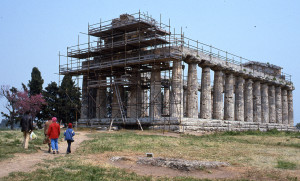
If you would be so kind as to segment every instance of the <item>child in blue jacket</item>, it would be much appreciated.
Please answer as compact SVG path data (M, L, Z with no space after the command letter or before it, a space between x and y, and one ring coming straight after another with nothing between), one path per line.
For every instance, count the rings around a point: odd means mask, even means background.
M69 123L68 126L67 130L64 132L65 139L67 142L68 143L67 154L71 153L71 143L74 142L73 135L74 137L75 133L72 128L72 123Z

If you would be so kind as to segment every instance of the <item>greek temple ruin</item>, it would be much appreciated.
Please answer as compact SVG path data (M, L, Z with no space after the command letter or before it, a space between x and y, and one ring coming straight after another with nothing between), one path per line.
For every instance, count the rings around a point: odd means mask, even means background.
M153 128L153 129L205 131L217 130L221 131L232 130L259 130L263 131L274 129L289 131L295 130L293 114L293 92L294 88L290 75L283 73L281 67L268 63L252 61L214 47L186 37L182 31L177 32L168 24L157 21L147 14L139 12L134 14L123 14L114 19L93 24L88 26L88 42L67 48L66 61L60 61L59 75L70 75L81 79L82 87L82 97L81 116L78 122L79 126L88 126L97 127L101 125L112 126Z

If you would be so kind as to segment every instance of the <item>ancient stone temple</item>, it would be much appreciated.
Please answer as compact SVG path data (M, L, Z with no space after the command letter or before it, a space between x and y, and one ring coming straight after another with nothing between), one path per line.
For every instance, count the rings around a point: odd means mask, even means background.
M124 14L117 18L88 26L88 43L67 48L67 61L60 64L59 74L64 75L70 75L82 78L82 103L81 116L79 120L79 126L88 126L111 125L123 127L140 125L144 127L177 130L266 130L275 128L279 130L294 130L293 109L293 86L290 75L284 74L281 67L267 63L251 61L219 49L185 37L182 32L176 33L172 26L157 21L146 14L140 12L132 15Z

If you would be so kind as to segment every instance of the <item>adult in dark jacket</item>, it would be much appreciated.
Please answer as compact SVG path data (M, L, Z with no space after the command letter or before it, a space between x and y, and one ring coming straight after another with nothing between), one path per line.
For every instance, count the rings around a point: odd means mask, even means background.
M58 118L54 117L52 119L52 124L49 126L47 135L48 135L51 140L51 144L53 152L54 155L55 153L55 149L57 154L59 153L58 148L58 140L60 133L60 126L57 122L56 124L57 119Z
M74 141L73 136L75 136L75 133L72 128L72 123L69 123L68 126L67 130L64 132L65 139L67 142L68 143L67 154L71 153L71 143Z
M22 117L21 120L20 124L21 128L22 133L23 131L24 138L23 145L24 149L28 149L29 138L31 133L33 129L33 122L31 117L27 111Z

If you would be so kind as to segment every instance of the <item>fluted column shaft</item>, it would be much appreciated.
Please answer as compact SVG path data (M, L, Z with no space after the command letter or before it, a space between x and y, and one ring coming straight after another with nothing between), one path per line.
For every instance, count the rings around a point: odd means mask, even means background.
M246 79L244 87L244 96L245 102L244 100L245 105L244 109L245 115L245 122L253 122L253 81L250 79Z
M161 117L161 77L160 66L158 65L153 65L151 72L150 85L150 117L154 117L157 118Z
M164 88L164 92L163 103L163 113L164 115L168 115L170 114L169 107L169 101L170 103L169 96L170 92L169 88Z
M286 89L282 89L282 124L287 125L288 125L288 104L287 95L287 91Z
M240 121L244 121L244 83L245 81L243 77L241 76L237 76L236 78L235 95L235 120Z
M130 80L133 84L130 87L130 92L128 96L128 100L127 113L128 117L133 118L139 118L141 115L141 106L142 92L140 84L141 82L141 75L139 71L138 73L138 69L134 69L134 71L132 79Z
M275 87L274 85L270 85L269 88L269 122L272 123L276 123L276 111L275 96Z
M146 89L144 90L142 90L142 106L141 113L141 117L148 117L149 115L149 108L148 103L149 105L148 90Z
M223 94L222 96L223 88L223 72L219 70L215 70L217 71L214 71L214 76L213 99L213 119L222 119L223 103Z
M258 122L261 123L261 85L259 81L255 81L253 87L253 120L254 122Z
M227 120L234 120L234 79L233 74L229 73L231 74L226 74L225 79L225 96L224 113L224 119Z
M188 73L187 92L187 117L192 118L198 118L198 90L197 71L197 66L199 66L195 63L189 63L188 66Z
M294 121L293 108L293 95L292 90L288 90L287 92L288 102L288 117L289 125L292 126L294 125Z
M262 121L260 122L265 123L269 123L269 102L268 89L268 85L269 84L263 83L261 87L261 92L262 90L261 96L262 96L261 100L262 110Z
M96 104L96 118L100 119L101 118L105 118L107 114L107 110L106 87L100 87L97 89ZM102 82L101 83L105 81L106 81L106 77L101 77L98 79Z
M81 119L87 119L88 117L88 99L87 84L87 76L84 75L83 77L82 86L82 98L81 113Z
M182 71L182 66L181 61L177 60L174 60L173 62L172 75L172 89L170 101L170 116L173 117L183 117L183 90Z
M211 119L211 93L210 76L210 68L208 67L202 67L201 85L201 89L200 106L200 118L205 119Z
M282 100L281 91L281 87L276 87L275 90L275 99L276 115L276 123L282 124Z

